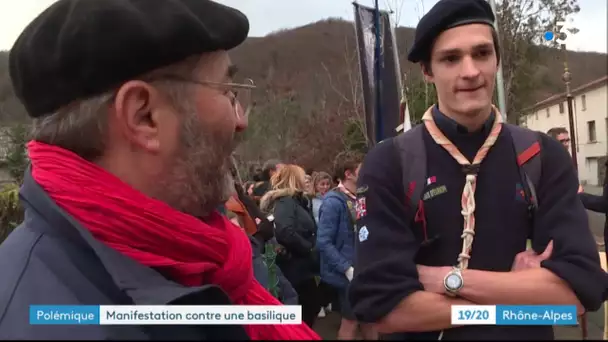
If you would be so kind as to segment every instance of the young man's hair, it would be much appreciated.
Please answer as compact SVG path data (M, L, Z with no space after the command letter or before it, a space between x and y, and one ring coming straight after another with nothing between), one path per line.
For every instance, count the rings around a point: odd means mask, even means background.
M338 181L344 180L346 171L354 172L357 168L363 161L363 155L359 153L350 151L345 151L338 154L335 159L333 164L334 168L334 179Z
M257 164L251 164L249 168L249 174L251 178L254 182L258 182L262 181L262 175L263 171L261 166Z
M433 48L434 44L433 42L426 55L421 61L422 68L424 73L428 75L432 75L431 60L431 52ZM500 43L498 35L495 29L493 27L491 30L494 48L497 58L497 65L500 64L501 53L500 50Z
M282 162L278 160L274 159L270 160L268 160L264 165L262 169L262 181L270 181L271 175L270 176L271 171L275 171L277 167L277 165L282 164Z
M547 131L547 135L548 135L555 139L561 134L568 134L568 131L563 127L553 127Z

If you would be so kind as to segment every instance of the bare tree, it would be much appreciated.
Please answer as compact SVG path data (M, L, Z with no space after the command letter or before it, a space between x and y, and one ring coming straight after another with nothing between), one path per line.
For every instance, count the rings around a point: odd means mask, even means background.
M401 17L404 4L405 4L405 0L384 0L385 4L393 18L394 28L399 27Z
M516 122L522 109L532 104L535 92L539 87L538 81L542 73L547 71L543 66L546 55L538 45L543 43L543 37L545 32L554 30L556 22L566 20L569 15L580 12L578 0L500 0L497 5L497 17L499 25L502 64L503 68L505 94L509 121ZM570 29L570 34L576 33L577 29Z
M343 56L344 67L343 69L344 73L340 80L336 81L332 71L328 69L326 65L322 62L321 64L326 73L330 87L340 100L337 108L337 114L346 118L354 118L353 122L357 125L359 130L363 133L363 137L367 139L366 123L364 113L362 109L363 105L361 77L358 68L358 52L353 43L349 43L349 38L345 35L343 41L344 45Z

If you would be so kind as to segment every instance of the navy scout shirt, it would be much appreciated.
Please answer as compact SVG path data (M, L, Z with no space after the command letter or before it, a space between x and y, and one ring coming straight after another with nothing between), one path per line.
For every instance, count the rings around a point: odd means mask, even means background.
M424 290L417 276L416 264L435 266L454 266L462 247L463 220L460 202L465 180L461 166L440 146L435 143L425 129L423 136L427 154L427 185L423 192L423 216L426 221L426 230L420 220L406 221L406 200L398 152L391 140L379 144L368 153L359 175L359 187L366 190L361 196L365 205L365 211L358 221L357 228L365 227L364 234L357 234L355 277L350 286L350 297L356 317L363 322L377 322L394 309L397 304L413 292ZM522 194L522 183L512 139L508 131L504 128L480 167L476 191L476 233L469 268L474 269L509 272L517 253L526 250L526 240L531 237L534 246L546 246L551 238L554 242L553 256L540 264L565 280L573 289L581 302L589 311L599 309L608 287L608 276L600 269L598 252L588 225L587 215L577 195L578 180L569 155L559 143L541 133L542 176L537 191L539 206L533 223L528 216L528 204ZM446 330L442 339L553 339L552 326L466 326ZM435 109L433 115L438 126L468 159L472 159L487 137L494 120L493 114L480 131L471 133ZM407 338L437 338L438 332L408 333Z

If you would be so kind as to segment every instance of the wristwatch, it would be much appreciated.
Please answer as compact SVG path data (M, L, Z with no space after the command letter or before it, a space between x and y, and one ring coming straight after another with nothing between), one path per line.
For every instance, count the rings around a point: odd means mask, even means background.
M462 274L460 268L455 267L444 277L444 287L448 295L452 296L456 296L460 290L464 285Z

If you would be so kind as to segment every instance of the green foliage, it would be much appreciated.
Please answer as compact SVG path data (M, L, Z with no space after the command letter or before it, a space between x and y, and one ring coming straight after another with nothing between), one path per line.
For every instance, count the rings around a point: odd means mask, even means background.
M351 151L365 153L367 149L367 143L364 130L364 124L360 120L354 119L349 119L346 123L343 136L345 151Z
M437 102L437 97L436 90L433 84L427 83L423 81L419 81L407 87L406 92L408 108L413 125L420 123L423 115L428 109L430 107Z
M271 242L266 242L263 258L264 263L267 267L268 271L268 291L276 298L280 298L280 293L279 280L277 270L276 260L277 254L275 247L277 247Z
M0 188L0 244L18 224L23 221L23 210L19 202L19 186L16 184L10 184Z
M7 169L10 175L20 183L21 183L23 176L29 162L26 149L26 145L28 138L28 126L23 124L17 124L12 126L8 133L8 142L9 148L7 156L3 166Z

